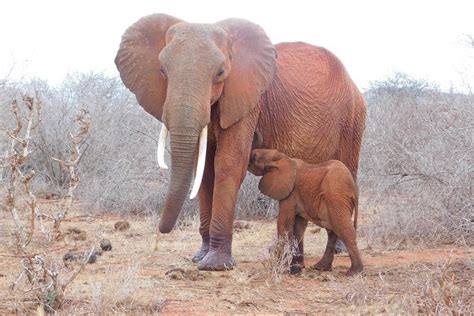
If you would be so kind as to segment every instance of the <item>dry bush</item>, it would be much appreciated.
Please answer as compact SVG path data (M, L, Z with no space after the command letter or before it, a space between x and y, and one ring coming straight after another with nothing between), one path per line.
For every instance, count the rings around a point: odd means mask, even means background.
M368 199L361 207L376 209L377 217L365 233L396 245L408 241L438 243L443 242L472 243L473 225L472 185L474 158L472 142L473 96L441 92L429 82L417 80L398 74L388 80L376 82L366 94L369 108L369 113L361 156L360 179L361 194ZM72 74L60 86L52 87L39 79L26 83L11 83L0 86L0 101L30 91L39 91L43 99L43 123L33 143L37 149L31 154L30 167L38 171L33 186L46 192L63 193L68 184L68 175L51 157L65 160L70 150L69 134L74 130L69 121L81 106L89 112L93 123L88 140L79 148L83 153L77 166L77 171L83 179L77 189L77 195L87 211L109 210L157 216L168 186L168 172L159 170L155 159L159 122L141 109L132 94L125 89L118 78L109 78L100 74ZM257 187L258 178L248 174L239 193L236 211L236 218L274 217L277 211L276 202L260 194ZM185 202L181 220L188 215L195 217L197 213L197 200ZM8 123L5 114L8 109L0 108L0 127ZM6 143L0 138L0 150L5 151Z
M11 214L12 228L11 236L15 237L12 243L12 257L17 258L20 269L19 275L9 289L18 293L20 304L29 303L37 307L37 313L43 315L45 311L52 312L61 307L63 300L63 294L66 288L82 270L94 251L93 247L77 270L72 270L68 278L61 273L62 265L56 256L49 255L55 250L52 246L49 231L44 228L42 220L44 216L37 202L37 198L32 188L31 184L36 173L30 162L34 147L32 144L42 123L42 103L38 93L33 97L23 96L21 103L14 99L11 104L11 119L15 123L14 127L4 129L5 133L11 141L2 161L3 173L7 184L5 196L1 205L3 210ZM71 136L75 147L70 160L60 162L67 165L71 180L68 192L69 203L64 208L61 219L64 219L68 209L72 208L73 191L79 180L75 175L74 168L79 156L77 147L82 141L88 130L86 126L79 134ZM59 222L55 220L54 229L59 232ZM43 234L35 234L38 224ZM80 114L79 118L84 118ZM7 222L4 227L8 227Z
M39 80L13 85L4 93L6 99L32 90L39 91L43 98L43 123L34 144L37 150L31 154L32 167L39 173L34 186L42 191L60 193L67 187L69 179L68 174L51 156L64 161L71 150L69 136L73 131L73 127L70 123L72 116L81 108L87 109L93 123L88 140L81 145L80 150L83 154L78 162L77 171L83 179L77 189L77 195L88 209L114 210L130 212L144 212L156 209L164 197L167 185L167 174L160 172L156 163L156 142L159 129L158 122L139 107L134 98L123 86L119 79L91 73L70 75L60 86L54 88ZM5 109L0 109L0 118L5 113Z
M87 209L158 215L156 214L163 202L168 185L169 172L160 170L156 162L156 148L160 125L156 119L146 113L137 103L134 96L126 89L118 78L109 78L101 74L90 73L69 75L62 84L56 87L50 87L45 81L35 80L25 83L13 83L0 87L0 101L33 91L39 91L43 100L43 123L34 142L37 150L31 154L31 163L38 175L34 184L39 191L61 194L68 185L69 178L68 173L50 157L65 160L71 149L68 135L73 132L73 127L70 123L73 115L82 107L88 111L93 122L88 139L79 148L83 153L77 165L77 171L81 176L82 180L77 189L77 197ZM236 213L237 217L265 217L274 215L274 203L259 193L257 186L258 179L250 175L245 180L239 195ZM188 215L198 214L197 199L184 204L181 220ZM0 107L0 126L8 110ZM0 137L0 147L1 153L3 143Z
M362 274L353 278L346 288L340 290L345 300L354 305L357 313L377 314L381 313L398 314L425 314L460 315L469 314L474 307L474 289L472 282L474 275L474 259L455 262L449 257L446 261L434 264L415 263L409 266L390 268L385 267L369 272L378 278L368 277Z
M402 74L398 74L383 82L375 82L366 94L369 112L362 152L360 174L360 191L368 199L364 208L376 208L377 216L365 232L395 246L408 242L420 242L430 244L454 243L461 244L472 244L474 240L474 220L473 193L474 164L473 129L474 113L473 108L474 96L442 92L428 82L412 79Z

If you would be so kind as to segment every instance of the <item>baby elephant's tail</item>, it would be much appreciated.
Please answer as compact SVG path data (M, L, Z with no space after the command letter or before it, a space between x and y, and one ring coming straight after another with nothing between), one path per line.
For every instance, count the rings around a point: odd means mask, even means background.
M353 196L354 210L354 227L357 232L357 228L358 212L358 196L357 194L354 198Z

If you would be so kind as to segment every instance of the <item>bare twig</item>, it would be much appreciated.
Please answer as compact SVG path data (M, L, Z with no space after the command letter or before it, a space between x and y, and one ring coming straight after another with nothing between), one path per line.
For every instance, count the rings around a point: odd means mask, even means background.
M12 102L11 111L15 119L15 127L7 132L11 140L11 146L5 157L7 164L3 167L8 168L9 174L7 193L2 207L10 212L15 226L15 231L17 254L11 256L20 258L21 271L19 275L11 286L11 290L15 290L20 286L20 282L26 277L26 289L20 289L24 294L33 295L39 306L38 311L54 311L61 303L64 291L68 285L72 283L76 276L83 271L85 265L94 253L93 247L77 270L72 274L66 282L61 283L59 279L59 270L51 259L43 255L49 252L57 250L62 248L54 248L32 253L27 249L32 240L35 228L35 220L38 215L40 222L43 217L37 206L37 199L31 188L31 182L35 175L35 171L31 169L25 164L31 151L30 147L33 131L41 125L41 102L37 94L36 98L24 97L21 108L16 100ZM66 198L67 205L62 210L59 216L53 217L55 230L59 230L59 223L65 217L73 202L73 193L79 182L75 167L80 157L79 147L88 133L90 122L88 113L82 109L77 118L79 125L79 130L75 135L71 135L71 158L66 161L57 160L69 171L70 177L69 189ZM18 195L25 197L28 214L24 223L17 204ZM22 184L22 190L17 189Z
M62 208L61 212L55 215L53 228L57 239L61 234L59 230L60 223L64 220L68 212L73 207L73 194L79 182L78 176L76 172L76 167L81 157L79 147L85 140L89 132L90 126L90 117L88 111L82 108L75 121L79 124L79 130L75 135L71 135L71 149L70 158L67 160L62 160L52 157L53 160L58 162L62 167L68 171L70 178L68 190L65 202L66 206Z

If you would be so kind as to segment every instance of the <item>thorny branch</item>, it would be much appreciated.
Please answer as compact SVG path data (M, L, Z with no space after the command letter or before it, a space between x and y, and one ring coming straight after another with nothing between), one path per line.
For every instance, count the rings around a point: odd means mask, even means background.
M66 288L84 268L90 257L94 252L94 247L88 252L80 266L69 278L66 282L60 283L59 278L59 270L55 263L40 254L47 251L32 253L27 250L27 246L31 243L35 226L35 217L41 215L37 207L36 197L31 189L31 182L35 174L35 170L28 170L26 163L30 150L30 144L32 133L41 123L41 110L42 104L37 94L35 98L29 97L23 97L22 104L27 115L22 115L23 108L21 108L16 100L12 101L11 111L15 119L15 127L5 133L11 138L11 145L5 156L5 165L1 168L7 168L9 177L6 197L2 207L11 213L15 226L16 247L19 254L14 257L20 257L21 272L11 287L11 290L15 290L20 282L26 276L28 287L23 293L33 293L34 299L41 305L39 311L52 311L61 304L63 294ZM66 198L67 204L59 216L54 218L54 228L59 230L59 222L65 217L73 202L73 192L79 182L75 167L80 159L79 146L84 140L89 130L90 122L87 110L81 110L76 120L79 124L79 130L75 135L71 135L71 158L65 161L54 159L69 171L70 177L69 189ZM18 210L17 200L19 196L26 196L26 205L29 212L26 225L21 222ZM23 190L17 188L21 182ZM24 230L27 224L29 229ZM46 261L50 262L48 267Z
M14 129L7 131L7 135L11 138L11 144L9 152L5 155L7 164L10 168L10 175L9 184L5 201L5 207L10 212L15 223L17 243L21 252L24 252L24 248L30 243L34 231L35 223L35 214L38 213L35 195L30 191L30 184L35 174L34 170L27 171L27 173L23 175L25 162L30 152L29 149L32 132L39 124L41 120L41 113L42 103L37 96L37 101L33 98L25 96L22 104L27 108L27 114L25 118L21 116L19 105L16 100L12 100L11 111L15 118L16 125ZM21 181L24 187L24 192L28 196L27 201L28 208L30 212L29 221L29 228L26 233L23 229L23 225L20 223L16 203L16 189L18 180ZM23 136L21 134L24 126L22 121L26 121L26 129Z
M76 121L79 125L79 130L75 135L71 135L71 152L69 160L62 160L52 157L53 160L59 162L62 167L68 171L70 178L68 190L65 201L66 206L62 208L62 212L53 216L54 224L53 228L57 239L61 235L59 229L60 223L67 215L68 210L72 209L73 201L73 194L79 182L79 179L76 172L76 167L81 157L79 147L85 140L89 132L91 122L89 114L87 110L81 108L80 112L76 118Z

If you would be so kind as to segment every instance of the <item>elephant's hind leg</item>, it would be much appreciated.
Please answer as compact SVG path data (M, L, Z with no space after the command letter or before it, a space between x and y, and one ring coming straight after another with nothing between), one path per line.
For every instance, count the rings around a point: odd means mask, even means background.
M338 231L339 236L344 242L347 248L348 253L351 260L351 265L350 269L345 274L349 276L359 273L363 270L363 264L357 247L356 238L356 233L354 228L351 224L350 226L346 227L339 232Z
M328 236L327 245L323 256L318 263L317 263L312 267L318 270L327 271L333 270L332 269L332 265L334 257L335 249L337 238L337 236L333 231L326 229Z
M339 208L331 208L330 215L334 230L339 238L344 242L347 248L348 253L351 260L351 265L350 269L346 273L346 275L353 275L358 273L363 270L363 266L361 258L357 247L356 236L356 231L354 226L352 222L351 211L351 206L346 206Z

